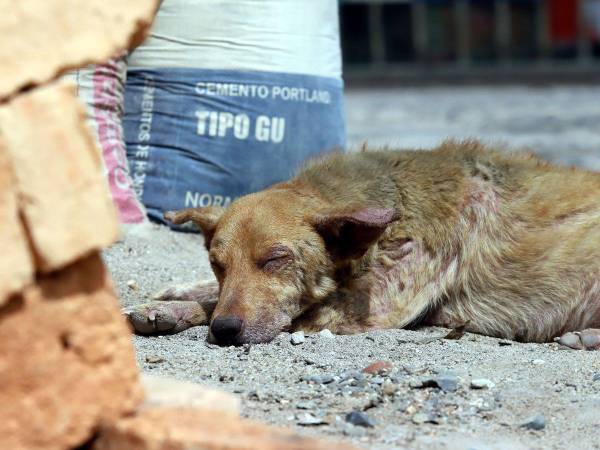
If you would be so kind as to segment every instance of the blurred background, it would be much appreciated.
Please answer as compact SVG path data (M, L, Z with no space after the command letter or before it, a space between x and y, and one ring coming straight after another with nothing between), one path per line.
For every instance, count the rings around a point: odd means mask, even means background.
M374 145L390 144L402 147L425 147L435 145L447 137L478 137L488 141L503 142L513 147L530 147L549 159L600 170L600 0L340 0L340 17L349 141L355 147L367 140Z

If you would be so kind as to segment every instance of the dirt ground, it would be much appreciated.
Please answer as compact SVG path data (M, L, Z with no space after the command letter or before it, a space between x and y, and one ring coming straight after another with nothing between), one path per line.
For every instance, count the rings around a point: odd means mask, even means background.
M296 428L301 433L345 440L364 448L381 449L404 448L427 449L600 449L600 352L565 351L554 344L523 344L467 334L458 340L441 339L449 330L438 328L381 331L352 336L308 335L302 344L292 345L289 334L281 334L273 343L237 348L221 348L205 343L207 327L198 327L171 337L134 337L139 365L143 371L208 384L238 394L243 401L243 414L269 423ZM562 86L531 90L521 87L495 88L443 88L351 91L347 98L348 128L351 145L367 140L376 145L388 144L417 147L430 147L446 137L478 136L488 140L501 140L512 145L530 145L550 159L600 169L600 105L600 88ZM212 278L201 235L175 233L158 225L127 227L121 240L103 254L125 306L148 300L153 293L167 286ZM370 375L360 370L380 359L394 365L385 373ZM367 416L353 415L354 422L369 422L367 427L348 423L347 415L355 410Z

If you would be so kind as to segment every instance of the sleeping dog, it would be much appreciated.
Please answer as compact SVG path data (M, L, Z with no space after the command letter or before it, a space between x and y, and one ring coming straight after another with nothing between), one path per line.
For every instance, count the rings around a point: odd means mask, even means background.
M224 345L268 342L283 330L313 332L326 328L343 335L376 329L409 327L420 324L452 327L463 326L469 332L522 341L541 342L555 340L574 349L600 349L600 174L579 169L554 166L530 154L498 152L474 141L458 142L450 141L431 151L365 151L351 154L333 153L307 164L293 179L235 200L226 210L220 207L193 208L164 214L175 225L192 220L202 231L210 262L217 281L163 291L155 302L135 306L125 311L138 334L174 333L195 325L210 325L209 340Z

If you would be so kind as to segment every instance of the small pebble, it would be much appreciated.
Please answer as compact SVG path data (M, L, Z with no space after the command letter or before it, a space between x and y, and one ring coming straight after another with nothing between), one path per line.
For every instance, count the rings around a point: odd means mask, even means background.
M541 365L545 364L545 361L541 359L535 359L531 362L535 365Z
M522 424L521 425L522 428L524 428L532 430L540 430L544 429L546 424L545 421L545 417L542 415L537 415L528 420Z
M335 381L335 377L334 377L330 375L322 375L321 378L320 383L323 384L327 384L331 383Z
M131 279L127 281L127 287L132 290L137 291L139 288L138 284L136 281L136 280Z
M359 438L365 436L367 432L364 427L351 425L352 424L346 424L343 429L343 434L347 436L353 437L357 437Z
M156 364L161 363L166 361L165 358L162 357L157 355L147 355L145 359L147 360L145 361L152 364Z
M361 372L356 370L351 370L353 371L347 371L341 374L340 378L340 382L344 382L350 380L362 380L366 377Z
M380 385L384 383L384 378L383 378L379 376L375 376L377 377L373 377L370 381L374 384Z
M362 372L375 375L375 374L388 373L393 369L393 364L388 361L384 361L378 360L380 361L376 361L363 369Z
M411 407L411 401L409 400L403 400L398 403L397 402L397 407L398 411L403 412L409 412L409 408Z
M326 375L314 375L306 376L302 377L302 380L310 383L321 384L328 384L333 382L335 378L330 375L324 374Z
M366 427L370 428L375 426L375 422L368 416L364 413L360 411L353 411L348 413L345 418L346 422L353 424L351 425Z
M455 392L458 388L458 381L457 377L451 374L447 374L432 378L423 378L419 380L411 380L408 385L412 388L438 388L446 392Z
M297 345L301 344L305 342L305 335L303 331L299 331L291 334L290 340L293 345Z
M402 368L403 371L408 374L412 374L417 370L414 367L405 365Z
M470 384L471 389L490 389L494 387L496 385L491 381L487 379L481 378L479 379L473 379Z
M594 381L600 381L600 373L596 373L596 375L595 373L592 379Z
M394 383L388 381L383 384L382 389L382 393L385 395L393 396L397 391L398 389L398 385Z
M429 421L429 417L427 414L423 413L417 413L413 415L411 419L413 423L417 424L421 424L425 423Z
M264 399L264 397L259 391L253 390L251 391L249 391L247 395L249 400L256 400L261 401L259 400Z
M456 376L450 375L443 375L445 376L440 376L435 379L437 386L445 392L453 392L457 390L458 386L458 380Z
M328 329L322 329L318 334L319 337L322 338L330 339L334 338L334 334Z
M328 422L323 419L324 418L319 418L309 413L302 413L297 416L297 424L303 426L314 426L327 424Z
M295 404L297 409L308 410L315 409L316 407L316 403L313 401L300 401Z

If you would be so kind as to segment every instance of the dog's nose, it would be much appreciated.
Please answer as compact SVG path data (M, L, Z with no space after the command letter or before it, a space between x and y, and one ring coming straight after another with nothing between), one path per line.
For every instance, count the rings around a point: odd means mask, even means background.
M243 325L243 320L237 316L233 315L217 316L212 322L210 329L212 334L219 344L228 344L233 343L235 339L241 332Z

